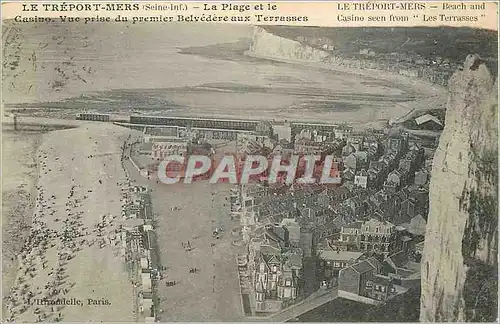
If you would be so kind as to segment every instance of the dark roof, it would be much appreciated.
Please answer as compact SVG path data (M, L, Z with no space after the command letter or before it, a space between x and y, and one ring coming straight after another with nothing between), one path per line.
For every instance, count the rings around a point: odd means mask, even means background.
M361 274L369 271L376 270L376 268L371 263L366 260L363 261L358 263L357 263L351 266L354 270Z
M145 133L146 135L155 136L177 136L177 127L147 127Z
M287 224L286 227L289 233L289 240L291 241L296 240L300 240L300 225L297 223L289 223L291 224Z
M298 253L295 253L290 256L290 264L292 268L302 268L302 255Z
M287 230L283 227L275 227L272 229L281 240L285 240L286 236L286 234Z
M281 263L277 257L273 254L262 254L263 260L267 263L265 264L269 265L267 266L276 264L277 265Z
M372 265L375 267L380 267L381 265L379 261L374 257L369 257L371 258L367 258L366 261L367 261Z
M266 231L266 237L276 242L279 242L284 241L285 237L285 230L280 227L273 227L273 228Z
M148 231L143 234L143 238L144 248L147 250L155 250L156 248L156 239L155 232L153 231Z
M402 251L400 251L389 256L388 258L396 267L400 267L406 263L408 259L406 253L405 253Z
M345 225L344 228L353 228L360 229L363 223L362 221L356 221L356 222L349 224Z

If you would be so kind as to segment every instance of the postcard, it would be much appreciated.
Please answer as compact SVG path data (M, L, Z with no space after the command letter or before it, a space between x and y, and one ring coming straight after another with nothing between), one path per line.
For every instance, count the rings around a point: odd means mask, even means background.
M498 2L485 1L215 1L199 2L177 1L28 1L2 3L2 322L331 322L496 322L498 313Z

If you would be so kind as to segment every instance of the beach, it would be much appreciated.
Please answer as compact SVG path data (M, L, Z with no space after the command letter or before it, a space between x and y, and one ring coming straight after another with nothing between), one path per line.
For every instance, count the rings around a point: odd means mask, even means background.
M17 267L17 261L16 256L21 250L23 241L29 232L29 228L31 221L35 185L38 174L35 161L37 149L41 141L41 132L36 132L30 133L24 132L16 133L4 131L2 138L2 163L3 167L2 188L2 248L3 255L2 260L2 291L6 292L9 291L14 281ZM6 309L4 307L1 313L5 314Z
M133 33L127 24L77 25L51 25L24 24L5 27L5 56L13 69L5 71L5 102L9 109L16 108L26 114L70 118L85 109L104 113L121 114L127 117L132 114L290 120L317 122L347 122L360 128L378 127L415 109L440 108L446 98L441 88L408 77L388 75L375 70L355 69L317 62L300 62L272 57L252 57L244 53L250 48L253 32L252 26L224 25L179 24L157 25L133 25Z
M163 279L158 282L157 294L160 300L158 318L162 321L238 321L243 319L236 260L236 255L243 252L244 248L233 245L233 241L240 238L231 235L231 228L239 226L239 220L231 220L229 200L230 190L234 185L226 183L211 184L206 180L199 180L189 184L182 183L170 185L156 182L157 178L153 175L150 180L142 177L128 160L126 164L132 178L137 184L146 185L151 189L152 206L156 225L155 229L159 254L159 261L167 270L162 271ZM224 227L224 233L217 238L212 236L214 228ZM177 282L172 287L165 284L171 281ZM196 269L196 273L191 273L189 269ZM191 249L185 248L188 243Z
M30 233L18 257L19 266L14 284L4 302L9 312L3 316L11 320L33 322L38 320L51 321L130 321L134 319L132 287L126 269L119 256L119 236L115 220L121 213L120 188L117 183L123 182L125 176L120 165L121 147L129 130L109 124L84 123L78 128L55 131L44 134L36 156L39 173Z

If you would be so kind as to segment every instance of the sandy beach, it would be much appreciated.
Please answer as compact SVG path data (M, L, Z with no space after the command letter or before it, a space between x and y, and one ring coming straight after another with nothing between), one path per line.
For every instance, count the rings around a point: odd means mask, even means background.
M125 268L119 256L117 226L114 220L121 214L120 189L117 184L125 179L120 164L121 146L128 133L126 129L109 124L92 124L88 123L78 128L45 133L37 154L37 161L40 171L30 234L18 256L19 266L14 284L5 302L9 312L4 316L12 320L33 322L38 320L51 321L129 321L134 319L132 288ZM64 300L66 305L48 306L44 300Z
M237 321L243 319L236 260L236 254L243 253L242 248L232 244L238 237L231 235L231 229L239 225L239 220L231 220L229 214L229 192L233 185L225 183L217 184L209 184L206 180L185 184L166 185L161 183L156 183L156 176L148 180L137 173L129 161L127 165L132 178L138 184L147 185L152 191L153 212L155 216L157 243L159 251L159 262L167 268L163 272L164 278L158 283L159 317L162 322L169 321ZM217 239L212 236L213 228L222 226L226 231ZM184 246L188 241L193 250L187 252ZM166 286L167 281L178 282L173 286ZM190 273L189 268L197 268L197 273Z
M359 70L328 64L288 61L279 58L251 57L244 52L249 49L253 33L252 26L198 25L134 25L132 34L126 24L85 25L76 27L72 25L46 25L25 24L5 26L5 56L13 69L5 71L4 91L6 104L24 104L16 107L27 113L69 118L86 109L107 113L186 116L215 116L227 118L249 118L309 121L347 122L365 127L380 126L415 109L440 108L446 99L441 90L412 78L388 75L372 70Z
M6 292L10 290L14 282L17 267L17 260L16 256L21 250L23 241L27 236L31 222L32 210L35 193L34 189L38 173L35 161L37 149L41 141L41 132L22 132L18 133L4 132L2 135L2 164L3 168L2 177L2 250L3 254L2 261L2 291ZM2 313L5 314L6 310L3 303Z

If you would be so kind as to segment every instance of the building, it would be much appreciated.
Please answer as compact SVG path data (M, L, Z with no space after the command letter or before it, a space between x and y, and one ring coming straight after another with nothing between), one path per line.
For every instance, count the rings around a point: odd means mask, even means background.
M343 159L344 164L346 168L350 168L357 171L368 166L368 159L367 152L363 151L354 151L356 152L352 153Z
M374 258L371 258L361 261L341 270L340 269L338 284L339 296L342 297L372 304L381 304L397 294L395 285L392 278L380 274L382 266L381 263Z
M142 289L144 293L152 293L152 282L151 275L149 270L142 270L141 275L141 277Z
M370 280L366 282L365 291L365 295L370 298L379 301L384 302L386 301L396 294L396 288L394 282L392 278L381 275L375 275Z
M255 311L258 313L270 313L280 311L284 304L291 304L298 296L298 281L301 275L302 267L302 255L301 250L297 249L287 253L277 252L269 254L263 253L258 253L253 278L253 282L255 294Z
M252 132L256 131L259 121L255 120L220 119L201 118L181 117L171 117L149 116L130 116L130 124L155 125L175 126L196 129L229 130L249 131Z
M346 125L340 124L326 124L318 123L296 122L290 123L291 135L291 141L294 142L296 136L304 130L310 131L313 135L312 140L319 142L323 142L329 139L337 138L342 139L347 137L352 131L352 127Z
M145 143L148 143L156 141L162 141L166 139L178 138L180 134L179 129L179 127L173 126L171 127L144 127L143 134L143 138Z
M342 251L338 250L326 249L318 251L318 257L320 260L320 268L325 281L329 282L337 280L340 270L349 266L359 261L363 254L362 252Z
M356 221L356 222L342 226L340 234L338 241L339 241L340 245L345 245L349 251L353 251L360 250L360 233L363 222L361 221ZM331 243L335 244L338 242L333 242Z
M385 147L385 151L387 152L394 151L398 153L396 154L400 154L403 150L405 146L405 142L403 138L400 136L396 136L398 137L390 137L386 140Z
M380 272L381 266L380 262L374 258L371 258L361 261L339 271L338 289L352 294L361 296L366 295L365 291L367 284L374 276Z
M399 248L397 234L395 227L392 223L381 221L375 219L371 219L365 222L359 221L343 226L340 233L339 241L340 245L345 244L349 251L370 252L381 254L386 256L394 252ZM332 243L337 244L337 242Z
M320 143L307 138L300 138L295 140L294 145L294 149L296 153L301 154L318 154L322 153L323 149L322 144Z
M152 143L151 158L154 160L158 161L162 160L166 157L175 155L186 156L187 154L188 144L184 139L176 138L170 138L172 139L161 141L156 141Z
M79 120L96 121L109 122L110 120L110 115L108 114L87 113L86 113L81 113L77 115L76 119Z
M426 224L427 226L426 220L419 214L416 215L416 216L412 218L409 225L408 226L408 232L413 235L416 236L421 236L421 237L425 236L426 228Z
M366 189L368 186L368 178L369 180L368 172L364 169L355 175L354 180L354 184L358 186Z
M356 151L355 147L350 143L347 143L342 149L342 156L348 156Z
M352 135L347 138L347 143L352 145L354 147L355 151L361 151L361 150L364 145L364 136L362 135Z
M395 187L395 191L399 190L403 184L402 179L402 175L399 169L397 170L393 170L387 177L386 183L389 184L394 185Z
M416 172L415 173L414 180L414 184L418 186L423 186L427 184L430 177L429 178L429 173L426 171L418 171Z
M236 129L225 129L201 128L191 128L192 131L197 137L206 139L207 140L227 140L231 141L237 139L238 134L243 133L252 133L251 131L247 131Z
M370 251L386 255L391 253L398 249L397 242L397 237L394 224L383 221L379 221L375 219L371 219L371 220L364 222L360 232L361 234L360 249L367 252Z
M444 126L442 122L438 118L434 116L429 114L426 114L414 119L419 129L436 130L442 130Z
M272 124L268 121L261 121L257 123L255 130L255 135L262 136L269 138L272 138L274 134L274 132Z
M348 138L352 132L352 127L345 126L341 126L337 128L334 131L335 138L337 138L343 140Z
M251 134L247 133L238 133L236 141L236 149L238 154L242 156L258 154L265 154L266 151L270 151L274 148L274 144L272 140L268 136Z
M299 224L293 219L284 219L282 222L283 226L287 229L288 233L288 243L293 247L299 247L300 245L301 232L301 228Z
M394 281L396 284L400 284L401 280L413 277L417 277L420 272L420 263L415 262L411 261L407 253L403 251L400 251L385 258L382 263L381 273L386 276L395 279Z

